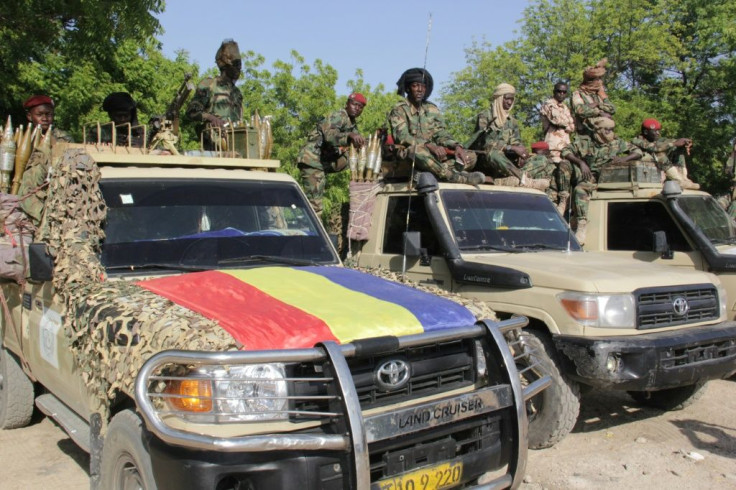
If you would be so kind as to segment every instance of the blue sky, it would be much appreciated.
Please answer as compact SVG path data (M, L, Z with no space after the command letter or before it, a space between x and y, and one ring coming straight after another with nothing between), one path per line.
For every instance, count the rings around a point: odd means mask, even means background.
M365 81L375 88L380 82L391 91L404 69L424 65L428 23L431 15L432 20L426 66L435 80L435 93L449 81L452 72L460 71L465 65L465 49L475 41L488 41L495 46L516 38L523 10L530 4L529 0L405 0L362 2L331 0L237 0L233 1L171 0L166 2L166 10L159 18L165 32L160 37L165 55L173 58L177 50L187 50L190 61L197 62L201 71L214 67L214 54L224 38L234 38L243 52L251 50L264 56L268 68L277 60L289 61L291 49L298 51L310 66L317 58L333 66L339 73L336 89L339 94L347 94L346 82L354 77L356 68L363 69Z

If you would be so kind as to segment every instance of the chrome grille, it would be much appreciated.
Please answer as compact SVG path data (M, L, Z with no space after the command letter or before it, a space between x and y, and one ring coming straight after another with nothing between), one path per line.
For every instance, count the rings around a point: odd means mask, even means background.
M637 302L637 328L643 330L689 324L719 319L719 298L717 288L707 284L688 286L676 286L663 288L643 289L635 291ZM676 303L687 305L687 309L682 315L675 310Z

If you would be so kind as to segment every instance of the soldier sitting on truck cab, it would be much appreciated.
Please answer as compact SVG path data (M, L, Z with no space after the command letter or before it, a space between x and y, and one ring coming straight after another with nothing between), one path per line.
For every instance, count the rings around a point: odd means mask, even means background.
M657 119L649 118L642 121L641 134L633 139L631 143L643 151L642 161L654 162L659 170L665 173L666 180L678 181L682 189L700 189L699 184L694 183L688 178L685 157L692 145L692 140L688 138L671 139L665 138L660 138L661 123Z
M594 136L580 135L568 146L562 150L561 156L573 163L574 177L573 201L576 221L576 239L584 246L586 235L588 203L593 192L597 187L597 180L603 167L610 164L622 164L635 160L641 159L642 153L640 149L616 136L614 130L615 124L612 119L600 117L591 122L596 126Z

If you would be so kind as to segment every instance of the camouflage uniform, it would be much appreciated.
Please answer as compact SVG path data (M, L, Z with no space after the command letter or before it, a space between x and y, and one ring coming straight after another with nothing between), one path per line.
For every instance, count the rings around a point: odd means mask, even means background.
M731 188L731 201L727 208L727 212L732 218L736 220L736 146L727 160L726 165L726 169L730 169L732 181Z
M398 151L398 159L403 160L414 160L417 168L423 171L429 171L441 179L459 183L462 179L457 169L447 161L441 162L424 146L429 143L448 148L453 148L459 145L446 129L440 111L436 105L427 101L422 102L421 106L418 110L407 100L402 100L393 107L388 116L388 123L395 144L401 147ZM475 154L468 151L465 170L471 170L475 165Z
M547 131L543 140L548 143L552 161L558 163L561 159L560 154L562 149L571 143L570 134L575 131L575 120L567 104L558 101L553 97L545 101L540 110L541 117L549 123Z
M595 128L592 119L603 117L600 113L605 112L611 115L615 114L615 106L610 102L608 98L601 98L599 94L595 92L592 93L581 90L577 90L573 93L572 100L572 109L575 119L576 128L579 134L586 134L592 136L595 132Z
M347 168L348 161L347 153L350 143L348 133L359 133L356 123L351 121L347 112L344 108L330 114L321 120L316 127L308 136L306 144L302 147L298 155L297 160L303 187L315 212L320 216L323 210L322 202L326 181L326 174L339 172Z
M71 135L65 131L52 127L52 138L53 136L52 145L54 141L70 142L74 142L74 141Z
M630 143L618 138L606 144L598 143L589 136L580 134L570 145L563 149L561 154L563 158L571 153L585 161L593 174L593 178L589 180L583 179L581 169L576 165L572 165L574 172L575 185L573 193L573 200L576 207L576 219L587 219L588 205L591 196L597 185L597 179L602 168L613 161L614 157L635 153L641 155L641 150Z
M220 76L212 78L206 78L199 83L195 93L188 105L186 115L190 120L201 122L205 113L216 116L226 121L237 122L242 121L243 107L243 96L236 84L220 74ZM213 149L214 147L207 134L204 135L206 149ZM204 128L204 124L199 124L196 132L201 133Z
M488 152L481 160L485 167L484 172L494 177L505 177L514 174L507 169L517 167L505 154L505 147L510 146L522 145L519 127L513 116L509 114L503 127L499 129L494 129L492 123L495 118L490 107L477 115L475 131L468 148L482 150Z
M651 142L642 136L637 136L630 142L635 146L639 148L643 154L642 161L652 162L655 163L658 169L665 172L673 166L684 167L686 164L685 157L686 147L677 147L674 145L675 139L667 139L661 138L655 141Z
M50 165L50 158L48 154L40 150L36 150L31 154L22 177L18 193L18 196L28 196L21 200L20 207L29 217L34 225L38 226L40 223L45 201L48 195L47 187L39 188L43 185L46 184Z
M545 191L552 202L556 203L558 192L558 187L556 181L557 168L554 162L549 158L542 154L534 154L528 159L527 159L523 169L531 179L542 179L549 180L550 184L549 186Z

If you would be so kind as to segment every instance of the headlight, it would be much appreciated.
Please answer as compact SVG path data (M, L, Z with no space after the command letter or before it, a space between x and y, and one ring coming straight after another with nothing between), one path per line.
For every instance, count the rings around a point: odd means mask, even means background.
M728 314L728 300L726 291L724 287L718 283L717 288L719 296L720 308L720 313L721 317L722 317Z
M584 326L616 328L636 328L636 310L634 297L630 294L604 295L566 292L558 295L559 300L566 311L569 315Z
M288 394L283 363L229 366L203 366L192 372L190 378L169 382L166 389L169 405L182 415L191 414L197 416L188 418L206 422L229 422L283 420L288 418Z

